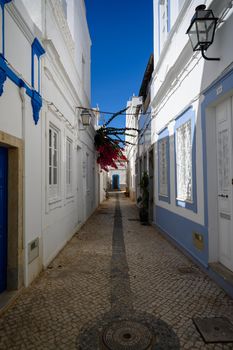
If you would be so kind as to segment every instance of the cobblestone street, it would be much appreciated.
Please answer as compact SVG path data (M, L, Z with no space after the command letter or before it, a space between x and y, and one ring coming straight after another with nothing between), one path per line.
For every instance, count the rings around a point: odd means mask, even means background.
M223 344L205 344L192 321L192 317L227 317L233 324L233 300L188 259L168 242L151 226L145 226L140 224L136 207L128 198L115 196L103 203L57 257L30 287L24 290L13 305L0 316L0 349L37 349L81 349L100 350L101 336L104 329L107 339L109 335L107 327L111 322L115 326L119 321L126 322L133 320L135 325L142 325L138 332L149 331L153 336L152 349L233 349L233 343ZM128 348L122 346L114 349L138 349L132 346ZM140 349L147 349L148 344L144 343Z

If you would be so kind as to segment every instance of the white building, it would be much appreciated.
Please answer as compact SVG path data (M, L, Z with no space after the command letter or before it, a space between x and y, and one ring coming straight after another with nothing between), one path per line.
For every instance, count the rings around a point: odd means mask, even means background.
M117 190L121 191L125 191L126 189L126 171L127 165L126 161L122 161L120 162L116 162L117 168L117 169L110 167L109 166L108 177L108 190L111 191Z
M196 261L233 296L233 286L223 277L233 272L233 166L232 128L233 116L233 52L232 35L233 29L232 2L211 0L203 1L207 9L213 10L215 16L221 18L217 25L214 41L206 53L207 57L220 58L219 62L204 60L200 52L193 52L188 36L186 32L195 13L195 9L201 2L197 0L165 1L154 0L154 58L155 64L151 91L152 125L152 141L154 145L155 159L154 173L155 189L154 221L159 228Z
M127 188L129 192L130 197L132 200L136 200L136 191L138 183L136 164L137 166L138 142L138 132L135 130L130 130L126 132L130 135L125 135L126 147L126 156L128 161L127 170ZM127 106L128 108L126 112L126 128L133 129L138 129L138 115L140 107L142 104L142 98L133 95L132 99L127 102Z
M80 121L80 106L90 107L90 50L91 42L87 24L84 0L24 0L10 1L0 0L0 26L1 30L0 45L1 54L0 59L0 188L1 194L0 215L0 291L18 289L23 285L27 286L43 267L47 266L50 262L98 205L100 198L98 170L96 163L96 157L93 143L96 121L93 116L91 126L84 128Z

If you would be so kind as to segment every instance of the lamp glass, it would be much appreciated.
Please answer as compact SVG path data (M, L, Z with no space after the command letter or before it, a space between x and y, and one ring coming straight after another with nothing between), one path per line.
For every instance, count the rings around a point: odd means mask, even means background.
M201 20L197 20L196 23L199 42L201 44L206 44L207 46L207 47L213 42L215 26L215 21L210 19L211 20L204 20L206 21Z
M191 23L187 31L187 33L189 36L192 45L193 51L202 50L207 50L209 46L213 43L215 30L216 28L217 21L218 19L214 17L212 10L205 10L205 5L201 5L196 8L196 10L195 14L193 17L191 21Z
M89 126L91 121L91 116L89 112L90 111L84 111L86 110L82 111L81 116L81 118L83 126Z

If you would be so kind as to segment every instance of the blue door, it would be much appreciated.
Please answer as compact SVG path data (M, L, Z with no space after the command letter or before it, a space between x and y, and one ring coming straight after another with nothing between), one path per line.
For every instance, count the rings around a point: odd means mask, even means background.
M113 175L112 178L112 189L115 190L119 190L120 188L119 179L119 175Z
M8 152L6 148L0 147L0 293L6 289L7 279L7 192L8 162Z

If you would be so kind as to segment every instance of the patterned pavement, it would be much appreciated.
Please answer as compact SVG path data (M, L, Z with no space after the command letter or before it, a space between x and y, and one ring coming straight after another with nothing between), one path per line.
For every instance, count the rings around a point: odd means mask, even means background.
M161 236L153 227L140 225L137 209L130 200L124 197L112 197L105 201L50 265L31 286L22 292L15 303L0 318L0 350L11 349L49 349L70 349L89 350L108 349L102 345L101 334L109 326L133 321L138 326L147 327L154 340L149 347L153 350L178 349L196 350L203 349L215 350L222 349L233 349L233 343L223 344L205 344L192 321L192 317L226 317L233 323L233 300L188 259ZM117 350L139 349L138 345L133 345L133 337L128 347L124 345L110 348Z

